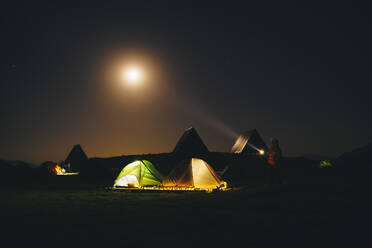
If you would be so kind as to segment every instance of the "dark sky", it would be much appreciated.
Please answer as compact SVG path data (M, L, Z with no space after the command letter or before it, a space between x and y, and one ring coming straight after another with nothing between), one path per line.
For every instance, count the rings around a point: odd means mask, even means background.
M47 160L57 161L65 158L74 144L81 144L89 157L101 157L128 154L170 152L185 129L193 124L211 151L229 151L234 141L231 133L257 128L266 142L271 135L277 137L285 155L317 154L334 156L372 141L371 94L371 57L372 53L371 12L367 5L353 1L295 3L252 1L240 2L226 1L220 2L162 1L128 3L124 0L114 5L104 1L80 3L37 3L30 1L24 4L3 5L1 11L0 158L24 160L37 163ZM147 75L145 82L137 87L129 87L118 80L118 69L133 62L139 64Z

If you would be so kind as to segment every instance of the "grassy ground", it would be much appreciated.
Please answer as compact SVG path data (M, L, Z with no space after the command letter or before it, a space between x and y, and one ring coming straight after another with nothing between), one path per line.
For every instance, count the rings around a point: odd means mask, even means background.
M367 216L370 207L369 200L369 188L364 184L352 184L341 178L318 178L312 183L291 183L277 187L263 187L248 188L237 191L222 192L209 194L192 192L180 193L141 193L106 191L102 189L24 189L2 190L0 213L2 230L2 243L8 243L6 247L35 246L48 246L69 245L83 247L95 245L121 247L132 245L142 247L149 245L181 247L188 246L204 247L214 245L222 246L267 247L275 245L279 247L345 247L351 245L355 247L369 247L369 223Z

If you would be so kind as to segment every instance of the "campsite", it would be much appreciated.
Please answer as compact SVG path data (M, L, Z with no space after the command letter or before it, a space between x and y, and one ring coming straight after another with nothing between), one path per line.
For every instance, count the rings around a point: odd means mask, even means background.
M100 159L87 157L81 146L75 146L67 156L70 170L79 170L80 174L65 176L54 174L50 162L43 168L26 169L18 166L17 173L12 179L8 173L8 180L2 176L2 189L1 216L5 241L17 246L23 246L31 243L46 246L53 244L78 246L105 245L119 246L132 245L147 245L182 242L181 247L204 243L235 246L245 242L247 247L266 247L276 244L298 247L312 247L320 245L327 247L365 244L367 229L361 228L370 207L368 196L371 185L369 178L369 167L364 166L368 161L369 147L358 149L343 156L349 158L358 153L354 158L360 165L352 170L346 169L349 165L342 163L342 157L337 161L331 162L339 164L323 168L321 163L303 158L284 158L282 173L284 184L278 185L266 185L262 160L257 151L251 150L255 154L211 153L203 148L203 142L195 130L187 129L176 145L178 155L183 162L178 166L170 166L176 160L175 153L138 155ZM212 166L216 170L220 170L226 162L236 161L222 178L227 181L231 190L214 192L174 190L163 191L155 190L112 190L113 184L135 187L148 184L155 185L160 183L159 178L173 185L180 179L193 173L193 163L201 165L206 163L199 159L183 160L189 156L203 157L214 165L213 161L220 161L220 166ZM154 165L146 160L153 161L161 172L157 171ZM182 180L185 187L192 181ZM131 178L135 178L134 184L129 186ZM208 181L218 177L215 173ZM212 165L205 165L207 171ZM194 178L194 183L201 180ZM90 165L88 171L83 170ZM165 177L167 171L172 171ZM123 180L128 175L132 176Z
M312 247L316 246L329 247L346 247L353 245L361 247L370 240L366 226L370 210L369 196L370 182L366 180L365 183L354 180L351 184L350 179L328 174L316 177L309 177L307 181L271 189L260 187L243 190L208 194L192 192L172 193L142 193L107 191L100 189L14 189L10 191L2 189L1 216L3 241L16 246L23 246L31 243L47 247L51 245L89 246L96 245L112 246L170 244L182 242L178 246L184 247L202 243L218 245L237 246L244 242L247 247L268 247L276 244L294 247Z
M111 248L128 247L218 248L259 247L279 248L326 247L371 248L372 130L372 76L371 69L372 47L372 13L369 1L210 1L39 1L3 1L1 6L0 127L0 248L59 247L89 247Z

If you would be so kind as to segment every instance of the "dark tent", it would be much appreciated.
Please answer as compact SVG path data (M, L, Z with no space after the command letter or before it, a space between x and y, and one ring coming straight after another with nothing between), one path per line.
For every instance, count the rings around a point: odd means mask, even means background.
M232 148L232 152L234 153L251 154L259 154L259 150L263 150L267 151L269 149L268 148L256 129L252 129L254 130L247 131L242 133L241 134L236 141Z
M206 146L196 131L193 127L191 127L186 130L185 131L182 136L179 140L174 149L173 152L176 156L182 156L186 157L191 156L196 156L205 154L209 152Z
M81 166L82 162L83 162L89 158L87 156L79 144L78 144L74 146L71 151L67 157L64 161L64 163L65 167L69 170L79 170Z

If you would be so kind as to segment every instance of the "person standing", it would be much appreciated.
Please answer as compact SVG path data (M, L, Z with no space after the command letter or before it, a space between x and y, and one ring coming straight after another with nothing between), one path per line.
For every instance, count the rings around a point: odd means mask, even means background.
M275 184L281 184L280 166L280 162L282 157L282 152L279 146L279 141L275 138L270 138L270 142L269 149L267 153L268 174L268 182L270 185Z

